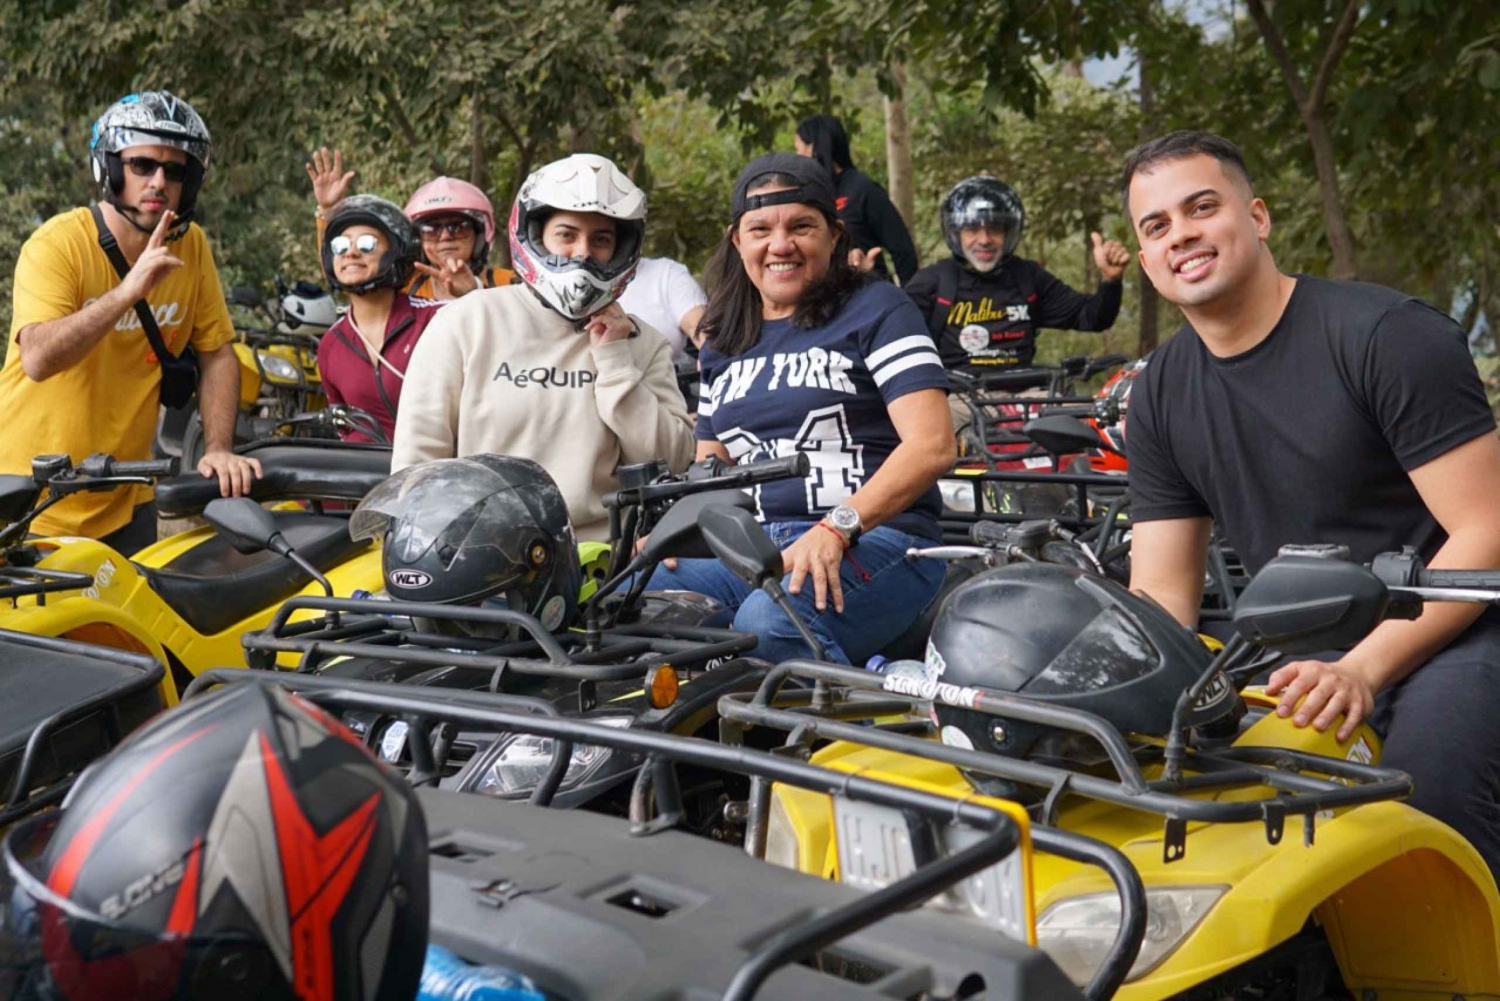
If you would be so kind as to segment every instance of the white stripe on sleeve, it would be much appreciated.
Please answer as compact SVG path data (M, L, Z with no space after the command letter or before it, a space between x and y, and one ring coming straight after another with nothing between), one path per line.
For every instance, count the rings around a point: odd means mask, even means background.
M910 354L872 374L877 387L882 387L893 378L906 370L923 365L932 365L942 370L941 359L936 352L930 350L919 353ZM928 345L932 344L929 338Z
M900 338L870 353L865 359L867 366L872 373L890 359L904 352L919 348L934 349L934 343L929 334L918 334Z

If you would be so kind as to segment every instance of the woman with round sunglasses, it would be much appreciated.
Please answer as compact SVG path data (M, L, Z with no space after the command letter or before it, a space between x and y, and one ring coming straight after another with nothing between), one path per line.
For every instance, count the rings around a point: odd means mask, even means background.
M354 406L373 415L389 441L394 438L397 410L411 354L442 303L414 298L405 292L421 249L416 229L396 204L372 195L356 195L343 199L329 212L321 243L321 264L331 286L349 296L349 308L321 339L317 358L323 389L330 403ZM371 440L360 432L348 431L344 438L354 441Z
M497 230L491 201L477 186L445 175L423 185L410 198L404 211L419 232L421 253L405 291L415 299L450 300L480 288L502 287L513 282L513 270L487 264ZM328 211L344 198L357 173L346 169L342 151L322 149L314 152L311 163L306 164L316 199L320 242L323 237Z

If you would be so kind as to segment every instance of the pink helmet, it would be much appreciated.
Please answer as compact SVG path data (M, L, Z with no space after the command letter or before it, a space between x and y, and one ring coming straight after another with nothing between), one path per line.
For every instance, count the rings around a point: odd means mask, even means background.
M460 214L473 220L479 232L469 266L477 273L484 268L494 239L496 227L492 205L489 199L478 187L457 178L441 176L423 185L411 197L406 206L405 213L418 227L424 218L437 215Z

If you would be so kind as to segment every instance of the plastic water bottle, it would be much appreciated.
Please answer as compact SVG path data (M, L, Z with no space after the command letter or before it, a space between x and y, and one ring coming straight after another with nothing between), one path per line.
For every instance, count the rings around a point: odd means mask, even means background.
M416 1001L546 1001L546 997L529 978L515 971L495 966L470 964L442 946L429 945Z

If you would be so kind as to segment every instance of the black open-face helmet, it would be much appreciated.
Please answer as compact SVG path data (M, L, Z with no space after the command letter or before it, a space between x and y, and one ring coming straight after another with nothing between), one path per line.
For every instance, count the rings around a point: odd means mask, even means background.
M531 614L549 630L563 629L575 617L582 581L576 541L562 493L544 468L528 459L484 454L463 458L434 460L408 467L390 477L362 500L351 517L349 530L353 539L384 538L383 563L386 591L395 600L470 605L499 597L506 608Z
M967 260L962 248L960 233L964 227L988 224L999 226L1006 232L1002 259L1013 254L1024 230L1025 214L1021 199L1011 186L993 177L980 175L964 179L956 184L943 199L940 212L941 226L945 241L954 257L962 263Z
M983 573L954 590L936 619L929 641L926 668L932 678L949 685L990 689L1092 713L1107 720L1124 734L1163 737L1169 732L1176 700L1206 671L1212 658L1200 640L1157 605L1106 579L1072 568L1042 563L1017 563ZM1093 739L1045 726L934 702L934 709L944 743L985 752L1090 765L1104 757ZM1186 717L1187 726L1202 727L1234 718L1241 704L1228 679L1211 685ZM990 783L972 775L983 788Z
M387 287L399 290L405 287L421 254L420 238L415 227L399 207L387 200L374 195L360 194L344 198L329 211L320 246L320 259L326 277L333 288L349 293L363 294L377 288ZM351 286L340 282L335 275L332 241L353 225L366 225L383 232L390 247L382 254L381 265L375 276L357 285Z
M79 779L61 810L43 813L9 830L0 871L0 996L61 1001L221 1001L298 1001L316 997L408 1001L416 995L426 952L429 917L428 834L414 791L376 759L340 722L278 686L247 681L223 687L156 717Z

